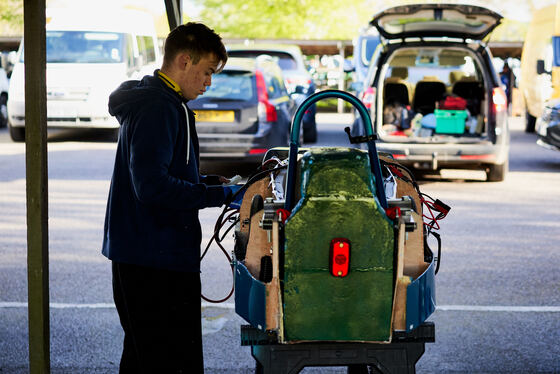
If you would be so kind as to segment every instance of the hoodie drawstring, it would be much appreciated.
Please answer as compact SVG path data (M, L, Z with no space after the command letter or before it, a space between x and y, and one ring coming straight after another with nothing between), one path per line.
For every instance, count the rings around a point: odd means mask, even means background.
M182 103L185 113L187 126L187 156L186 161L188 166L190 155L190 124L189 119L188 110L185 104L186 103Z

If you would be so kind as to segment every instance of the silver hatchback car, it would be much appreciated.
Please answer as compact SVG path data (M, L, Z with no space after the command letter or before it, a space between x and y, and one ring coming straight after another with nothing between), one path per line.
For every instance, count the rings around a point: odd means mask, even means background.
M370 24L377 29L382 39L372 58L362 92L362 100L370 110L375 129L378 135L378 150L390 154L401 163L415 169L436 171L443 168L481 169L486 171L488 181L503 181L508 170L509 135L508 126L507 101L492 63L492 55L483 40L501 21L501 15L483 7L457 4L418 4L393 7L375 15ZM363 128L356 119L352 132L359 136L359 129Z

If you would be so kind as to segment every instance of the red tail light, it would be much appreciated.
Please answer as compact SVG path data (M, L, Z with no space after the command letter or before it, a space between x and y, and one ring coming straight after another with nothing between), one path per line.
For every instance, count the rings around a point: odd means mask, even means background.
M311 84L311 79L299 78L295 78L291 77L293 78L287 78L286 81L287 83L297 85L307 85Z
M350 240L343 238L336 238L331 240L330 251L330 270L332 275L336 277L344 277L348 274L349 270L350 258Z
M495 112L499 112L507 110L507 98L504 91L499 87L497 87L493 89L493 93L492 98Z
M370 109L373 107L375 99L376 91L377 90L373 87L367 87L365 91L362 94L362 101L366 107L366 108Z
M268 149L264 148L254 148L248 151L250 155L261 154L266 153Z
M277 122L277 112L274 106L270 103L267 90L265 81L261 71L256 71L256 81L258 97L258 113L259 119L264 121L271 122Z

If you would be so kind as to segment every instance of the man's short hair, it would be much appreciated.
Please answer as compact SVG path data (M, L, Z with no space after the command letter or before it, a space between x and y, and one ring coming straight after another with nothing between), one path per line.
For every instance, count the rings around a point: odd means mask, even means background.
M178 54L184 52L188 53L192 60L193 64L197 64L201 58L213 53L219 59L218 71L222 70L228 58L226 50L221 38L214 30L201 23L193 22L189 22L178 26L170 32L165 41L164 50L163 65L168 66Z

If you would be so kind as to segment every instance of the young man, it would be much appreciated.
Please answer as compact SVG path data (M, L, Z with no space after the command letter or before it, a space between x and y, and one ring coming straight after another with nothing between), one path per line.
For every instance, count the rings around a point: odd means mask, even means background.
M225 177L199 175L199 148L194 115L187 107L187 102L202 94L211 83L212 75L220 71L227 60L227 54L220 37L212 30L200 23L189 23L176 27L165 40L164 60L161 69L139 81L126 81L109 97L109 110L121 124L115 163L107 205L102 253L112 261L114 299L125 336L119 373L203 373L201 327L200 282L200 258L201 228L198 216L199 208L222 206L232 194L231 187L222 187Z

